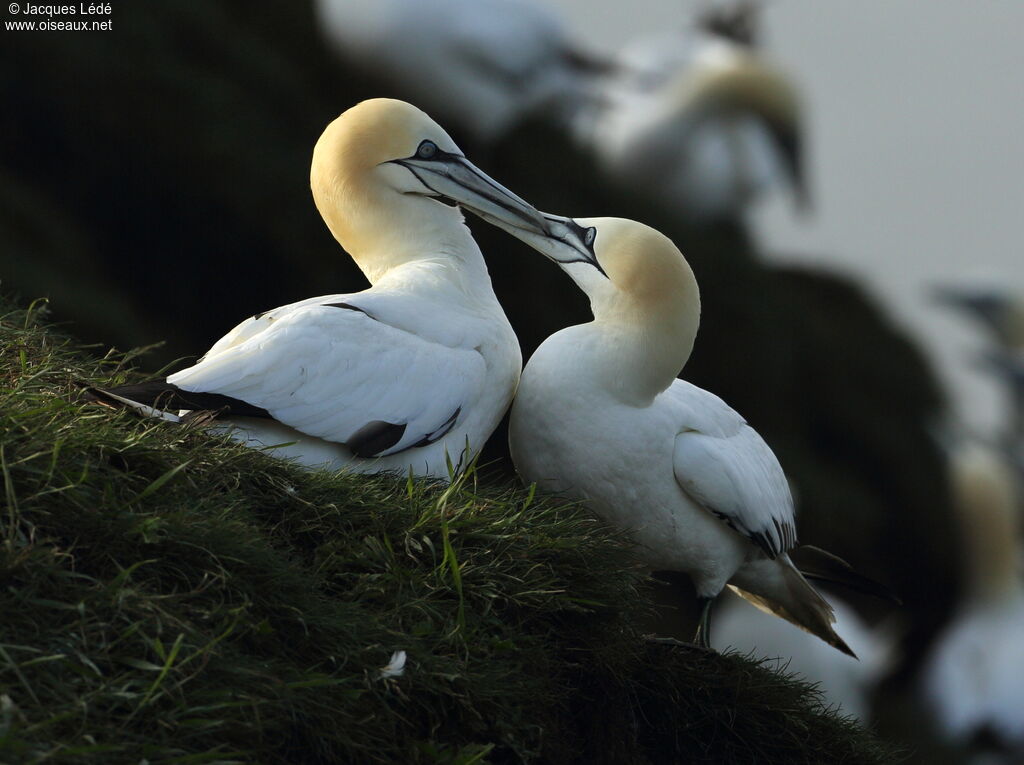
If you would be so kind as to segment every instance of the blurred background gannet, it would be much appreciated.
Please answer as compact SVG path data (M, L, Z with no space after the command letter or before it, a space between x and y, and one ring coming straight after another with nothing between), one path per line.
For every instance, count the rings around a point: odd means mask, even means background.
M789 184L801 205L806 201L800 101L792 81L756 49L758 8L750 2L724 3L705 10L694 25L683 32L640 38L613 54L590 51L551 7L526 0L316 0L319 30L341 59L388 84L396 92L461 125L475 142L492 147L516 126L533 119L574 136L580 146L598 156L611 180L658 198L694 223L733 220L769 188Z
M584 500L599 516L631 533L644 563L652 569L682 571L691 577L702 605L697 641L708 646L709 606L727 584L757 606L786 619L851 656L851 650L832 628L832 608L808 583L786 555L797 544L792 496L784 473L771 449L739 415L715 395L675 377L690 356L700 321L700 298L696 279L682 254L666 236L638 222L613 218L566 220L550 216L552 236L537 236L522 230L508 229L558 264L589 297L594 321L561 330L544 341L527 363L510 417L510 446L514 464L524 480L547 490Z
M951 456L951 486L959 515L967 576L956 617L938 641L929 658L923 676L923 691L944 735L961 744L996 750L990 762L1019 763L1024 757L1024 609L1024 586L1020 545L1019 484L1000 452L975 442L959 446Z
M574 46L560 17L547 6L527 0L316 0L320 29L341 59L365 67L441 117L458 121L478 141L491 142L528 115L544 110L558 113L547 117L559 121L575 108L583 90L580 83L603 65Z
M511 228L524 226L539 234L545 224L536 210L472 166L445 131L419 109L400 101L376 98L354 106L328 125L314 148L310 178L315 203L334 237L351 255L373 286L361 292L312 298L257 314L218 340L197 364L168 376L164 381L105 392L120 402L175 409L212 411L229 422L231 436L257 448L276 446L272 453L306 465L367 471L398 470L447 478L446 457L456 463L479 450L508 407L520 376L521 356L517 339L494 294L482 256L454 202L485 213Z
M605 77L594 82L597 90L589 108L581 109L574 119L576 136L599 157L608 175L667 204L695 223L738 219L752 202L773 187L789 185L800 208L807 204L802 137L802 105L793 81L756 48L756 8L748 2L728 7L718 7L702 16L694 28L634 41L623 49Z
M993 375L1006 397L1009 412L1003 432L994 435L1001 442L1007 454L1020 473L1024 476L1024 294L997 282L972 280L959 284L944 284L933 289L932 295L940 304L957 310L984 329L987 345L980 355L980 368Z

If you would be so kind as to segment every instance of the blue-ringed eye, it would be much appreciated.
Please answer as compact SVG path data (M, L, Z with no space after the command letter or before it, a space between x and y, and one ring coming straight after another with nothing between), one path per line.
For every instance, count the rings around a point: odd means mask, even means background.
M596 236L596 227L590 227L586 229L584 236L584 242L586 246L590 247L594 243Z
M429 140L423 140L420 144L416 152L416 157L422 159L430 159L434 157L438 150L437 144Z

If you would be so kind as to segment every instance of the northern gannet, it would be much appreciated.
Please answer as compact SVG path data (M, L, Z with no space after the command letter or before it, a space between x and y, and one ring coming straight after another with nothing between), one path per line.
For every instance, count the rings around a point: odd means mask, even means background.
M540 113L561 122L582 93L581 82L601 66L597 60L576 50L559 16L548 6L528 0L316 0L318 24L335 51L349 63L383 77L409 97L445 119L453 119L479 141L494 141L529 114Z
M924 669L923 692L947 738L967 745L978 735L1016 754L1006 761L1019 762L1024 753L1024 585L1020 547L1019 490L1012 471L997 451L980 444L971 444L958 448L951 457L951 477L954 506L960 518L967 577L961 603L950 627L940 637Z
M608 175L647 194L657 195L667 205L698 222L737 218L753 200L774 186L790 184L801 207L808 201L804 174L800 98L789 77L750 44L752 32L738 21L730 24L719 14L705 18L695 29L634 42L621 52L609 76L598 81L591 106L578 111L573 123L576 138L595 153Z
M557 263L590 298L594 321L560 330L543 342L526 365L510 417L510 445L514 463L526 483L582 500L602 518L631 532L643 562L651 569L683 571L692 578L703 607L697 641L707 646L709 606L727 584L760 607L797 624L847 654L852 652L831 627L834 617L828 604L807 582L786 554L796 543L794 508L787 480L773 452L744 419L714 394L675 377L690 355L699 326L700 300L697 282L684 257L668 238L641 223L615 218L567 219L550 216L552 235L538 236L521 230L512 232Z
M280 445L272 453L307 466L346 467L360 471L412 470L414 474L447 477L446 457L457 463L468 445L471 454L480 449L507 409L520 377L521 355L517 339L494 294L485 263L456 203L516 227L542 232L546 224L537 211L471 164L444 130L419 109L400 101L374 98L352 107L328 125L312 151L311 186L316 205L336 240L349 252L373 286L363 291L315 297L263 312L242 322L214 344L198 363L153 384L117 388L100 394L142 408L214 410L227 419L232 436L254 447Z

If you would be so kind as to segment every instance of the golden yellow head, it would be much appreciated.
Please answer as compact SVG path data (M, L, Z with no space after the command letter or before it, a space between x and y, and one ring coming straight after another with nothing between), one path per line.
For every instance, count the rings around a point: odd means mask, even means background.
M594 228L593 249L598 263L610 281L619 291L645 301L679 297L681 292L695 282L692 272L683 255L671 240L660 232L642 223L626 219L606 218L576 219L576 223L585 228Z
M315 202L332 233L372 281L396 266L459 250L475 261L480 257L456 204L509 226L546 234L546 223L533 207L496 182L469 162L448 134L423 112L410 104L391 99L372 99L353 106L328 125L314 148L311 172L311 185Z
M364 101L347 110L327 126L314 148L311 170L311 181L315 189L320 184L367 183L373 171L386 163L414 156L423 141L432 141L439 149L452 154L462 153L447 133L424 112L408 103L394 99L378 98Z

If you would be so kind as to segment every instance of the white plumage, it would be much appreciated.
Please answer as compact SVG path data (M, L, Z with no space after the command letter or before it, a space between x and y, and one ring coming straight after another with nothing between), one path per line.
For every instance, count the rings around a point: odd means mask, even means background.
M753 47L701 26L682 33L661 34L626 45L616 60L612 75L595 82L591 107L579 111L574 121L576 136L593 151L611 176L646 193L656 195L686 218L703 221L738 217L749 204L771 188L791 184L801 204L805 201L799 99L789 79Z
M310 436L326 441L316 458L334 451L333 465L348 464L353 457L344 444L370 422L405 424L405 430L394 444L380 450L371 460L375 469L403 469L411 465L416 473L443 474L445 449L456 462L468 442L475 452L498 423L514 392L520 366L513 333L498 311L468 310L456 290L445 290L444 279L437 280L432 294L395 293L394 278L363 292L319 297L278 308L243 322L211 349L197 365L169 376L167 381L187 391L216 392L267 408L275 421L246 420L246 429L231 428L234 436L258 446L297 441L296 445L275 450L277 456L294 456L306 463ZM416 269L403 268L403 277L411 270L422 284L433 266L426 265ZM431 448L403 455L421 441L433 442Z
M527 363L510 417L510 444L515 465L527 482L583 500L601 517L630 531L648 567L687 572L708 606L728 582L756 604L800 625L843 651L850 651L831 628L832 610L796 570L785 552L796 544L793 503L783 471L768 445L739 415L715 395L674 377L689 356L699 324L700 303L696 282L686 260L666 237L639 223L618 219L557 219L556 236L516 234L560 265L590 297L595 321L561 330L546 340ZM706 609L701 634L706 638Z
M369 70L399 86L407 96L467 128L478 140L493 140L531 112L541 109L567 110L579 95L581 71L586 68L585 60L574 51L560 18L549 7L526 0L318 0L317 9L321 30L337 52L352 65Z
M236 439L311 466L369 471L392 470L447 478L449 458L455 465L479 451L512 400L522 366L518 341L493 292L482 256L454 202L490 214L510 228L521 226L543 233L547 224L534 209L470 164L448 135L422 111L400 101L376 98L353 107L328 126L315 148L310 179L316 204L335 237L351 254L373 285L365 291L311 298L248 318L215 344L196 365L169 376L141 406L160 401L187 409L225 407L222 427Z

